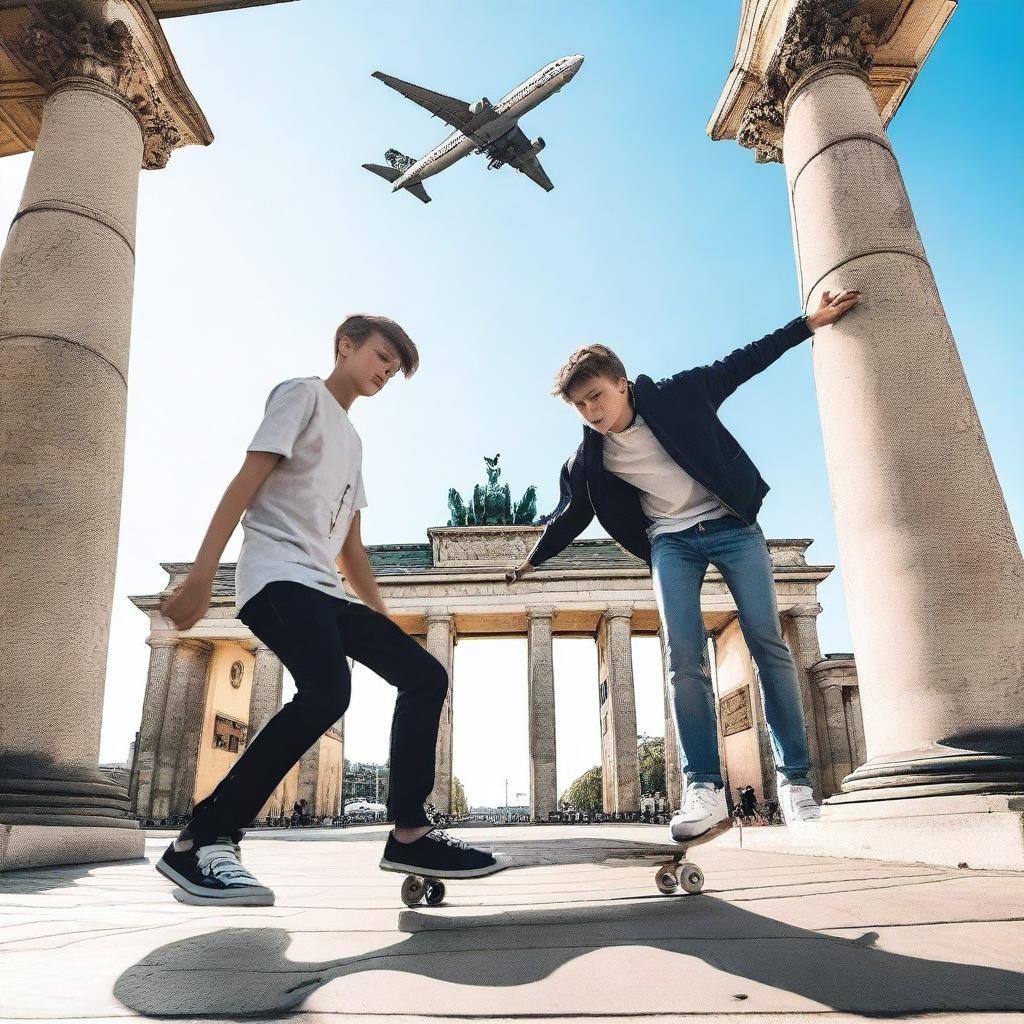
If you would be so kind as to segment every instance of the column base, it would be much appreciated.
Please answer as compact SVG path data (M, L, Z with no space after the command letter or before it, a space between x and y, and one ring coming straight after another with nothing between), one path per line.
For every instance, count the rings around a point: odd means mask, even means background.
M842 793L830 798L829 804L966 794L1024 794L1024 752L1021 748L1021 736L1014 733L1000 733L969 745L955 746L943 743L935 743L923 748L871 759L842 780Z
M906 863L924 863L945 866L1024 871L1024 795L963 795L824 804L820 821L793 830L783 827L742 829L742 848L806 855L859 858Z
M25 868L139 859L144 857L145 832L138 828L10 824L0 824L0 873Z
M112 782L97 769L60 770L48 768L49 775L27 773L0 777L0 824L136 829L138 824L131 814L128 789Z

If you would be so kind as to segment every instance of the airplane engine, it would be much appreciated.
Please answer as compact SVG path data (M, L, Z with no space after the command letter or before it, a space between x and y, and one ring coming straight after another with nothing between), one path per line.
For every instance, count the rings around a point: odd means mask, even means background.
M530 148L525 151L512 161L514 167L519 168L530 160L537 156L545 147L545 141L539 137L531 143Z
M491 107L491 103L487 97L483 97L469 106L470 112L474 115L478 115L487 109Z

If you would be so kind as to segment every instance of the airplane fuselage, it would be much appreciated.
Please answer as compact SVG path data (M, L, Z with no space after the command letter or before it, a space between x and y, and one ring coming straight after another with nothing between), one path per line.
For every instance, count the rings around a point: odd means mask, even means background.
M520 118L559 90L575 75L584 60L580 55L561 58L548 64L522 83L493 105L497 116L485 124L473 139L456 129L440 144L413 164L402 176L393 182L393 191L424 180L444 170L468 154L482 150L515 128Z

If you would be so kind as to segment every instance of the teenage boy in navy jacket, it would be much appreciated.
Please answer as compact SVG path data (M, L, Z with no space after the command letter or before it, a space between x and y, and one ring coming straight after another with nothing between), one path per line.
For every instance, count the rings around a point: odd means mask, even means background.
M820 328L832 324L860 301L860 292L845 291L835 296L826 291L817 310L709 365L692 368L657 382L642 374L631 383L620 359L605 345L580 347L558 373L553 393L575 407L585 422L583 441L561 470L560 501L527 561L507 575L510 583L560 552L597 517L613 540L651 566L654 589L665 632L675 720L686 787L683 804L669 824L673 841L696 838L728 817L718 752L716 716L700 602L701 586L709 564L714 564L733 593L744 638L759 669L767 719L779 775L781 804L788 825L820 817L807 776L810 764L795 665L781 634L770 554L756 517L768 488L754 464L718 418L718 407L741 385Z

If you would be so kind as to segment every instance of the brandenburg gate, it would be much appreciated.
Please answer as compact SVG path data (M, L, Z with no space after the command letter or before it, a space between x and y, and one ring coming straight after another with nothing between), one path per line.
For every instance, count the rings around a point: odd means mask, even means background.
M555 694L552 649L554 637L591 638L598 646L598 673L592 684L600 722L605 812L638 811L641 799L631 637L661 635L648 567L607 539L579 540L524 579L509 586L503 574L532 550L542 526L444 526L428 530L429 543L369 546L369 555L382 594L395 620L446 666L452 683L442 714L432 803L444 813L451 809L453 729L457 721L458 684L454 674L454 645L462 638L527 638L531 809L534 820L543 820L557 807ZM280 705L282 666L234 615L234 564L220 566L208 615L184 633L159 614L159 593L131 599L151 618L151 657L141 725L136 741L131 790L133 809L143 819L187 813L190 801L207 795L236 756L218 738L237 731L240 748ZM769 541L783 633L797 663L818 798L838 792L841 780L862 762L864 748L856 675L850 655L822 657L816 635L817 588L834 567L806 563L807 538ZM774 794L774 769L756 671L742 636L732 595L714 568L703 582L702 605L720 711L720 736L727 786L752 784L760 795ZM664 676L667 790L674 807L680 802L679 757ZM327 737L307 755L321 765L340 762L340 750L323 751ZM196 765L208 765L218 743L221 769L197 782ZM337 813L330 799L307 788L311 805L320 813ZM168 588L186 576L189 563L167 563ZM223 676L232 669L239 678L234 697ZM318 773L299 764L299 777L316 778Z

